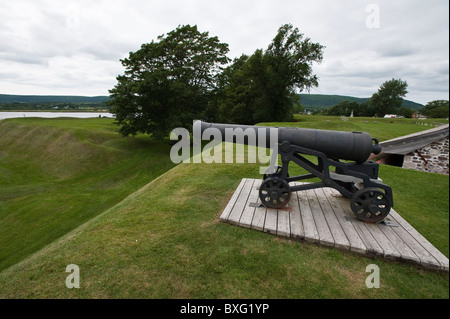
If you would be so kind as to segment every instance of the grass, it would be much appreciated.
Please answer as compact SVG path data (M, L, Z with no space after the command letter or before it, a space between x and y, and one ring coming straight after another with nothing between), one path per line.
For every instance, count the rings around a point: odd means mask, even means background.
M218 218L242 177L260 178L258 164L181 164L141 188L116 204L97 212L78 227L73 227L42 249L31 252L19 262L0 272L0 298L284 298L449 298L449 280L448 273L430 271L411 264L375 259L305 243L292 241L256 231L220 223ZM420 232L448 257L448 176L404 170L396 167L381 166L380 177L394 189L395 209ZM89 140L87 131L104 129L107 136L99 136L97 143L108 150L114 145L127 155L122 158L125 163L135 151L128 153L121 148L140 149L141 143L156 143L143 138L129 141L116 136L108 122L91 122L82 119L71 132L81 141ZM29 184L53 185L56 189L72 178L82 183L92 173L97 183L80 185L79 192L89 185L91 193L99 187L100 180L90 168L82 174L74 170L71 174L48 168L56 181L62 173L62 184L55 184L41 176ZM374 263L380 267L381 287L377 289L366 289L366 266ZM66 268L70 263L80 266L80 289L65 288ZM44 127L65 132L62 125L49 121ZM23 233L22 226L11 221L10 227L16 228L16 233ZM32 162L28 170L30 177L38 164ZM319 118L314 118L315 127L332 123L321 123ZM112 161L106 170L123 165ZM120 185L123 176L112 174ZM12 121L11 126L32 124ZM338 128L343 120L331 119ZM418 125L411 124L411 131ZM9 188L4 186L0 194ZM66 199L66 205L73 202Z
M413 265L363 257L355 254L304 243L295 242L251 230L220 223L218 217L242 176L255 177L256 165L234 164L182 164L175 168L108 211L102 214L48 247L0 274L0 285L4 285L0 297L9 298L284 298L448 298L449 281L448 274L425 270ZM73 263L80 267L81 288L70 290L65 287L65 266ZM380 267L381 289L369 289L365 288L366 266L375 263ZM434 225L437 232L449 233L444 224ZM414 220L421 208L417 210L408 220ZM400 179L399 184L410 182ZM402 200L398 211L402 211ZM400 168L388 168L395 171ZM417 173L419 177L426 173Z
M0 270L7 268L40 249L104 211L118 203L128 195L173 166L168 155L169 145L146 138L122 138L116 132L116 127L110 119L27 119L5 120L0 123L0 260Z
M380 142L397 137L421 131L432 128L438 123L444 123L448 124L448 120L442 119L437 119L417 120L413 119L367 118L362 117L344 118L346 120L342 120L341 117L329 116L295 115L295 122L285 123L271 122L273 123L261 123L257 125L280 126L290 126L306 128L343 131L353 131L368 132L373 138L377 138ZM421 123L421 126L415 123Z
M401 214L413 227L420 230L419 232L430 241L445 255L449 258L449 180L448 176L431 173L424 173L382 165L380 168L380 175L385 183L392 187L394 194L394 200L395 210Z

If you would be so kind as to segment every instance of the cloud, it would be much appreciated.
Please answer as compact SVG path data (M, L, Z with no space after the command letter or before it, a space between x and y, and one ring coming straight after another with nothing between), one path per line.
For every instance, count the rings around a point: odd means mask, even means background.
M257 49L266 49L281 25L291 23L313 41L326 46L323 63L313 67L320 79L319 87L311 91L325 94L337 94L367 97L374 93L383 82L394 77L407 81L409 85L408 98L424 104L431 99L448 99L449 34L448 29L448 2L440 0L400 0L396 1L378 0L303 1L295 0L231 0L227 1L185 0L77 0L30 0L12 1L0 0L0 93L23 94L55 94L106 95L116 82L115 77L124 71L119 60L149 42L183 24L198 25L200 31L207 31L229 45L231 58L253 53ZM378 14L378 20L374 18L373 14Z

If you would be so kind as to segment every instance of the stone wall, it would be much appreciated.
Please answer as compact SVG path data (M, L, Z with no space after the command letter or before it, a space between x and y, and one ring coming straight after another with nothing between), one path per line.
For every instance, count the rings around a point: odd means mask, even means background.
M405 168L412 169L429 172L449 175L449 137L447 136L446 138L442 139L431 144L421 149L415 151L409 154L404 156L403 167Z

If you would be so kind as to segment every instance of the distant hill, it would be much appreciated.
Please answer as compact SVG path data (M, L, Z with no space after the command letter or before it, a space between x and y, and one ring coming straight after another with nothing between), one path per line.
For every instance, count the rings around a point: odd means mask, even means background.
M109 100L109 96L96 96L92 97L80 96L63 96L41 95L18 95L0 94L0 103L86 103L97 104L105 102Z
M0 103L75 103L98 104L103 103L109 100L109 96L96 96L92 97L80 96L64 96L42 95L16 95L0 94ZM345 100L360 103L367 101L370 98L360 98L349 96L314 94L299 94L300 100L300 104L303 105L305 109L312 111L331 107ZM403 100L403 106L410 108L414 110L419 110L424 105L407 100Z
M299 94L300 100L300 104L306 109L310 111L323 109L331 107L345 100L347 100L351 102L362 103L370 99L371 98L360 98L348 96L334 95L310 94ZM422 109L423 105L418 103L407 100L403 100L403 106L416 110Z

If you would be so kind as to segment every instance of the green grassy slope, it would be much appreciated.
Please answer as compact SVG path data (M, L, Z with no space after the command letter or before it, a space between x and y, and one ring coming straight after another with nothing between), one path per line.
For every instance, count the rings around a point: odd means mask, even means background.
M414 133L429 129L434 127L439 123L448 124L448 120L442 119L436 119L418 120L405 118L401 119L358 117L349 118L333 116L295 115L295 121L291 122L280 122L260 123L257 125L276 126L288 126L306 128L330 130L343 131L353 131L368 132L372 137L377 138L380 142L397 137ZM418 125L417 123L422 124L427 125Z
M258 166L242 164L183 164L178 166L104 213L22 262L0 273L0 297L7 298L448 298L449 284L448 274L433 272L408 264L369 258L339 250L279 238L265 233L220 223L218 217L242 177L257 177ZM402 179L399 168L383 167L383 176L398 175L395 182L402 187L421 187L425 173L413 172L414 179ZM66 289L65 284L65 267L70 264L77 264L80 270L80 289ZM366 266L374 263L380 267L381 289L366 289ZM421 231L426 227L421 222L416 223L424 213L423 204L430 200L418 197L416 210L409 212L407 219ZM448 212L446 217L437 216L438 223L434 220L423 221L448 240ZM402 200L398 199L397 211L402 212L406 209ZM429 186L438 188L448 184L448 179ZM434 215L432 209L425 214Z
M23 118L0 121L0 270L10 266L53 241L119 202L124 198L173 166L169 158L169 145L146 138L124 138L119 136L111 119L44 119Z
M65 223L67 228L42 249L27 251L28 257L0 272L0 298L449 298L449 274L426 270L410 264L369 258L335 249L282 239L265 233L220 223L218 218L242 177L260 178L258 164L181 164L133 193L130 189L139 185L131 176L139 175L142 185L154 179L146 170L154 169L156 159L167 158L170 147L145 138L125 139L118 136L108 120L78 121L76 125L61 121L23 119L0 123L0 134L6 134L5 125L16 129L18 125L60 132L50 142L69 132L75 140L68 152L87 147L85 163L106 163L103 173L97 171L101 165L86 166L85 171L74 166L69 171L52 168L47 158L63 159L49 148L46 155L27 156L29 164L23 165L24 161L3 161L20 156L21 150L0 153L1 167L10 177L4 179L12 188L19 171L35 179L26 184L27 178L22 178L25 191L32 186L38 191L52 187L57 196L49 190L47 202L31 201L28 208L41 207L27 218L28 227L22 228L13 211L4 215L6 206L0 206L2 219L0 223L0 236L14 226L15 230L8 240L27 238L26 232L36 232L28 244L52 229L47 224L57 227ZM448 197L449 183L448 176L404 170L396 167L380 166L380 177L394 189L395 208L402 216L448 257L449 251ZM291 124L297 126L349 130L370 129L371 136L393 138L400 131L417 131L425 129L409 121L343 121L339 118L308 117ZM102 193L102 187L106 187L105 192L121 194L107 206L82 220L70 219L78 213L67 214L53 220L48 208L61 196L65 205L75 205L77 200L95 205L97 191ZM380 267L381 287L377 289L366 289L366 266L374 263ZM80 267L80 289L67 289L65 267L73 263ZM133 165L124 164L135 157L136 166L145 159L150 160L134 170ZM36 141L28 147L37 147L43 136L36 131ZM9 187L0 187L0 194L13 193ZM66 197L74 187L79 197ZM13 255L13 247L4 238L1 247L6 244ZM39 223L35 224L31 217L40 214ZM107 185L115 185L111 192ZM16 210L24 206L16 203ZM10 140L22 138L19 134Z

